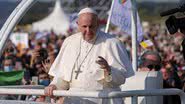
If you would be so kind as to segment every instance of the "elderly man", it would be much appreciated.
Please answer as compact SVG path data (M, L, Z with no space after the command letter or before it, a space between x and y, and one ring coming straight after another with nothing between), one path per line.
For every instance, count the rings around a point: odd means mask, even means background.
M119 86L125 83L125 79L135 74L132 68L130 60L128 56L125 48L119 40L113 36L105 33L97 29L99 25L97 13L93 9L89 8L84 8L79 12L78 17L77 23L78 25L79 33L73 35L67 38L64 42L58 56L51 67L49 74L55 77L48 87L45 88L45 94L48 96L52 96L54 90L59 90L82 91L98 91L102 90L107 91L120 91ZM87 98L69 97L65 99L64 103L71 104L109 104L109 99L102 100L93 98ZM122 104L122 99L113 99L114 104Z
M162 61L161 57L158 52L152 51L148 51L150 50L146 51L145 51L140 58L140 66L138 70L141 71L159 71L161 68Z

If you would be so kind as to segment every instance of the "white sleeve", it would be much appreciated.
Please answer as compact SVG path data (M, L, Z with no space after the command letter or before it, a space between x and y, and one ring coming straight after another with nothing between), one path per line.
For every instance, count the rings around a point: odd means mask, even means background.
M111 78L107 77L107 78L112 80L107 81L105 80L106 78L106 75L103 82L108 83L114 86L118 86L125 83L126 78L130 77L134 75L134 71L133 71L131 62L126 50L126 49L123 44L124 43L121 43L118 39L114 39L110 41L106 44L106 52L108 52L108 53L105 58L106 59L108 63L111 68L111 76L109 76L113 78Z
M51 81L50 85L55 85L57 88L57 90L68 90L69 88L69 82L66 81L59 77L54 77L52 83Z
M57 56L51 66L49 70L49 73L48 74L55 77L57 74L55 73L58 73L60 69L60 62L63 56L64 51L67 46L68 43L66 38L63 43Z
M111 68L111 74L110 75L106 75L103 77L105 78L100 81L103 85L105 87L109 87L120 86L120 85L125 83L125 81L126 77L118 70L113 68Z

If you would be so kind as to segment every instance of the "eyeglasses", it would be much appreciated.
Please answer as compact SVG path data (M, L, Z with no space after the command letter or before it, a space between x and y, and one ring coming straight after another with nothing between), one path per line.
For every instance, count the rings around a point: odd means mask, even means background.
M157 71L161 69L161 66L159 65L147 65L147 68L151 69L149 70L155 69L155 71Z

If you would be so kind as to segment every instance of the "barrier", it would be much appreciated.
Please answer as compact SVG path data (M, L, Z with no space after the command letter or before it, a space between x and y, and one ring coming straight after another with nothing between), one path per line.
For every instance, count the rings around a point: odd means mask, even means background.
M125 84L121 85L121 90L123 91L140 90L144 90L159 89L163 89L163 80L162 73L158 71L143 71L139 72L135 72L135 75L133 77L127 78ZM161 96L148 96L146 97L139 97L138 100L138 104L163 104L163 97ZM131 104L131 98L125 98L125 104Z
M110 92L100 91L94 91L84 92L80 91L80 92L56 90L53 92L54 96L65 96L74 97L78 96L79 97L96 98L118 98L127 97L131 97L132 101L132 104L137 104L139 95L140 96L154 96L171 95L179 95L181 99L181 104L185 104L185 94L182 90L178 89L154 89L150 90L140 90L122 91L114 91ZM36 89L10 89L0 88L0 94L19 95L44 95L44 90Z
M14 89L44 89L45 86L41 85L16 85L14 86L0 86L0 88Z

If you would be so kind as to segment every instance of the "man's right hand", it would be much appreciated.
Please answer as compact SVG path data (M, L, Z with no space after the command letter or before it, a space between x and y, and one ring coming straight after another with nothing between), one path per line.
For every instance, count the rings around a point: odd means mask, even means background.
M53 90L56 90L58 88L54 85L50 85L46 87L45 87L44 91L46 97L47 96L53 97Z

